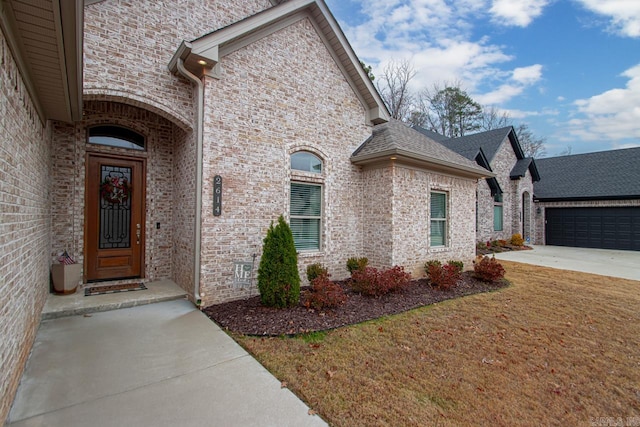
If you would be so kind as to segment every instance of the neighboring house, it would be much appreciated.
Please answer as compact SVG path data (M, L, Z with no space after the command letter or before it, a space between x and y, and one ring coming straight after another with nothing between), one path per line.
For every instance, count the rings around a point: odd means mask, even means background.
M534 159L525 157L513 127L510 126L456 138L448 138L434 132L417 127L417 130L448 148L475 162L495 175L486 179L486 184L477 186L477 203L476 240L483 242L501 239L509 240L513 234L520 233L527 242L535 243L534 220L532 207L533 195L533 183L541 179Z
M0 366L0 420L5 420L34 338L49 289L49 268L64 249L83 265L83 282L106 281L171 279L188 292L193 303L207 305L256 294L255 283L237 280L236 263L259 258L269 224L283 213L291 224L299 254L300 271L315 261L325 264L336 279L344 276L347 257L367 255L378 268L401 264L415 274L427 259L460 259L468 263L474 256L475 193L478 180L493 174L389 118L385 106L323 0L161 1L125 2L114 0L4 0L0 5L2 14L0 40L0 208Z
M540 159L536 160L542 179L534 184L535 215L538 235L535 241L540 244L610 249L640 250L640 148L623 149Z

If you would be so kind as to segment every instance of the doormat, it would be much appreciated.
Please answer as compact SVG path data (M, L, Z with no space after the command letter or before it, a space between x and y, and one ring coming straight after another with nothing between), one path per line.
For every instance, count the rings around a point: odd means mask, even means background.
M85 296L101 295L122 292L142 290L147 290L146 286L142 283L133 283L131 284L125 284L111 285L97 286L89 287L85 288Z

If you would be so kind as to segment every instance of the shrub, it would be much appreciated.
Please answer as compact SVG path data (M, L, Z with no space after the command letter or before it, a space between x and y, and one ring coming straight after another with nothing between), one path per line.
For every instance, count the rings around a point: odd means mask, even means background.
M507 245L507 241L502 239L500 239L497 241L499 246L502 247L506 246Z
M515 234L513 234L511 238L510 243L515 246L523 246L524 244L524 240L521 234L517 233Z
M315 264L308 265L306 269L306 272L307 278L310 284L312 283L314 279L322 275L328 275L328 271L326 267L319 263L313 263Z
M442 263L438 260L431 260L426 262L424 268L428 276L429 274L429 270L431 266L436 266L441 267Z
M300 278L297 266L297 254L294 244L293 236L290 228L281 215L275 228L272 222L264 240L263 250L258 271L258 285L262 304L266 306L283 308L297 305L300 297Z
M364 257L356 258L358 257L353 257L348 259L346 265L347 269L352 276L355 271L357 271L362 270L366 268L368 264L368 258Z
M409 273L405 272L403 267L395 266L393 268L385 270L381 270L371 267L366 267L361 270L356 270L352 273L351 286L354 291L365 295L374 296L380 296L401 289L409 284L411 277Z
M319 310L326 308L334 308L346 302L347 297L341 286L331 281L328 274L323 273L312 280L311 290L308 294L304 303L307 308L313 308Z
M458 265L450 263L443 266L434 263L428 266L427 273L431 285L443 290L447 290L457 285L457 283L461 277L461 269Z
M455 266L459 273L462 273L464 269L464 263L461 261L450 260L446 263L449 265Z
M495 257L478 257L474 263L474 276L480 280L487 282L494 282L499 280L504 277L505 271L501 264L496 261Z

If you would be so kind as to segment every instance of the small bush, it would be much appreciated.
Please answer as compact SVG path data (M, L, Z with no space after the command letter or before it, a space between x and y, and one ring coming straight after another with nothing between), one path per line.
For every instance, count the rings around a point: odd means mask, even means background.
M478 257L474 263L474 276L480 280L487 282L496 282L504 277L505 271L501 264L496 261L495 257L490 257Z
M361 270L356 270L352 273L351 286L354 291L364 295L375 296L380 296L395 291L399 290L408 285L411 278L410 274L404 271L404 267L394 266L393 268L385 270L381 270L371 267L366 267Z
M462 273L464 269L464 263L461 261L450 260L446 263L449 265L455 266L459 273Z
M355 271L357 271L362 270L366 268L368 264L368 258L364 257L353 257L348 259L346 265L347 269L352 276Z
M521 234L517 233L515 234L513 234L511 238L510 243L515 246L523 246L524 244L524 240Z
M428 276L429 274L429 270L431 266L434 266L441 267L442 263L438 260L430 260L425 263L424 268L424 269Z
M264 240L263 252L261 258L258 271L258 286L262 304L266 306L283 308L298 305L300 297L300 278L297 265L297 254L294 243L292 231L281 215L276 226L272 222Z
M497 241L499 246L501 247L505 247L507 245L507 241L502 239L500 239Z
M306 272L307 278L310 284L312 283L314 279L322 275L328 275L328 271L326 267L319 263L315 263L308 266L307 265Z
M304 303L307 308L313 308L319 310L327 308L334 308L346 302L347 297L341 286L331 281L328 274L325 273L318 276L312 280L311 290L308 294Z
M427 273L431 285L442 290L447 290L456 286L461 277L461 269L458 265L449 263L443 266L434 263L429 265Z

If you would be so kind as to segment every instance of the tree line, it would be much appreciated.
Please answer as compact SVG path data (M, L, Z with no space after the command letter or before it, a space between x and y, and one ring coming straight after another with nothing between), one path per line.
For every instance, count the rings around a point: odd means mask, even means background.
M495 106L483 106L473 100L461 86L460 81L437 83L430 88L425 88L415 93L408 85L417 73L408 60L389 63L383 70L377 81L371 71L371 67L361 62L366 73L375 84L392 117L414 126L418 126L451 138L455 138L475 133L513 125L525 156L537 158L546 156L546 138L535 136L526 123L514 124L507 112L500 112Z

